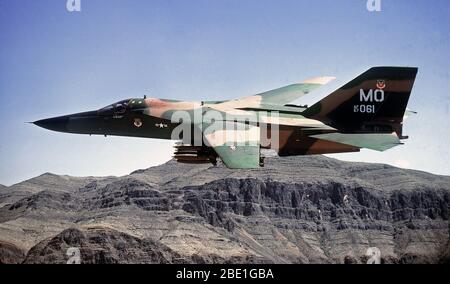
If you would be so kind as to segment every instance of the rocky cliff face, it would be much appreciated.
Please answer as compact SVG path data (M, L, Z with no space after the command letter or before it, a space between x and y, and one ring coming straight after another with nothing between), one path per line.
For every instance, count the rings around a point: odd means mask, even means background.
M68 261L67 248L79 248L82 263L366 263L368 249L376 247L380 252L383 263L432 263L449 261L450 177L437 176L422 172L400 169L386 165L343 162L320 156L309 157L270 158L265 168L258 170L231 170L220 166L200 165L196 166L180 164L172 161L160 166L135 172L126 177L88 178L77 178L47 174L8 188L0 188L0 262L53 263L64 263Z

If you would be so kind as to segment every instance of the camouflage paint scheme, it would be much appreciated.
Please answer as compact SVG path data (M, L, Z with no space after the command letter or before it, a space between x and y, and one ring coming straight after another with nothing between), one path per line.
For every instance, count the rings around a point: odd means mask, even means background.
M175 157L179 162L190 163L216 163L218 157L230 168L257 168L263 165L262 149L270 150L281 156L357 152L362 148L384 151L400 144L402 139L408 139L402 132L404 116L411 114L406 108L418 69L407 67L373 67L311 107L288 104L334 79L330 77L320 77L255 95L227 101L203 102L191 102L150 98L141 98L127 99L98 110L36 121L34 124L50 130L77 134L126 136L165 139L173 139L173 131L182 126L200 134L200 144L197 137L181 137L176 140L184 140L175 146ZM219 114L222 128L210 133L206 131L218 119L207 119L209 113ZM189 120L172 120L181 111L189 116ZM266 138L273 139L268 143L261 143Z

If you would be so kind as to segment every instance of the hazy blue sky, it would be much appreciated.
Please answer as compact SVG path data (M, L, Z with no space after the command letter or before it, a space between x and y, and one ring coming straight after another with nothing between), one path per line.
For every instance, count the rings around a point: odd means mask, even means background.
M81 0L82 11L70 13L66 10L66 0L0 0L0 183L8 185L47 172L80 176L91 175L124 175L136 169L157 165L171 158L172 142L147 139L81 136L51 132L23 122L64 114L96 109L124 98L150 96L185 100L226 99L257 93L319 75L338 76L336 81L299 103L313 103L373 65L419 66L419 73L409 106L420 113L406 122L405 133L411 137L405 145L383 153L365 150L360 153L332 155L347 160L388 163L443 174L450 175L450 97L449 93L450 65L450 6L448 0L419 1L403 0L382 0L382 12L367 12L365 0L282 1L252 0L163 0L157 1L139 0Z

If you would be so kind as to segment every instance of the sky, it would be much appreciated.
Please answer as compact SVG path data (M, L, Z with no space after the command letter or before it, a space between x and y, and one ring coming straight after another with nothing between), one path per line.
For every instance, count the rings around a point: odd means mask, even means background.
M148 139L74 135L47 131L25 122L66 114L98 109L121 99L145 96L183 100L222 100L255 94L317 76L334 76L338 79L296 103L314 103L372 66L419 66L419 72L408 107L419 113L405 122L404 133L411 137L404 145L382 153L366 150L359 153L330 155L341 160L384 163L450 176L450 92L450 6L447 0L381 0L381 11L369 12L366 0L188 0L81 0L81 12L68 12L65 0L0 0L0 184L10 185L46 172L76 176L90 176L125 175L134 170L157 165L169 160L173 152L171 141Z

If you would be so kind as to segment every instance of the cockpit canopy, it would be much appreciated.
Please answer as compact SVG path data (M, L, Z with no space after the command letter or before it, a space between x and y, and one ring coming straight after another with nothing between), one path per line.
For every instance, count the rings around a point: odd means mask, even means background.
M128 100L123 100L113 104L107 106L103 108L98 111L99 115L106 115L104 116L113 115L120 115L126 113L126 112L129 107L131 99L126 99Z

